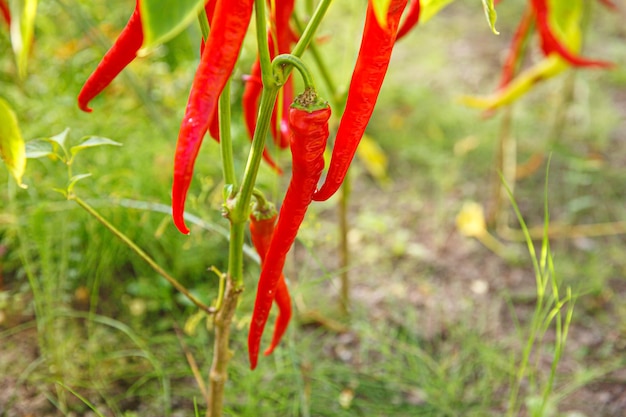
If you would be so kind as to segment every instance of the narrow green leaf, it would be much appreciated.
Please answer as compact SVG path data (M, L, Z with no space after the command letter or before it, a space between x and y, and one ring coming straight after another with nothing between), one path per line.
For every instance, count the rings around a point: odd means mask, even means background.
M370 0L377 20L381 28L387 28L387 18L391 0Z
M144 40L143 49L149 49L172 38L189 25L197 16L204 4L204 0L145 0L140 3L140 10L144 34Z
M55 154L52 144L48 140L40 139L37 139L26 142L25 146L25 150L26 158L30 159L34 159L51 156Z
M74 155L80 151L89 148L109 145L114 146L122 146L122 144L118 142L112 140L108 138L95 136L89 136L84 138L85 140L81 144L74 146L70 149L71 154Z
M499 32L496 30L495 25L497 19L497 15L494 4L494 0L482 0L483 6L488 23L491 29L494 34L499 35Z
M7 102L0 98L0 155L4 161L13 177L20 186L25 188L22 183L22 177L24 173L26 164L25 145L19 129L17 117Z
M27 62L33 40L34 30L34 25L37 9L38 0L10 0L9 5L13 19L11 19L10 32L12 47L17 60L18 72L21 79L25 78L27 71Z

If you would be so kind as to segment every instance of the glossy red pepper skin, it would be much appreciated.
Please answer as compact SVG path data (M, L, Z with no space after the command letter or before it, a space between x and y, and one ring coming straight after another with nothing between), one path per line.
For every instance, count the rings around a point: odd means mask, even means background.
M396 37L397 28L403 11L407 4L407 0L391 0L387 18L387 28L380 27L375 16L371 1L368 4L365 26L359 53L351 81L345 110L341 119L336 137L329 169L325 182L322 186L313 196L314 201L324 201L331 197L341 186L357 148L372 114L388 67Z
M541 46L543 51L546 56L555 53L573 66L582 67L588 67L607 68L614 67L612 63L604 61L592 60L581 57L569 51L567 47L560 42L549 25L549 9L548 0L530 0L534 11L537 23L537 27L541 40Z
M182 233L188 234L189 230L186 226L183 218L185 201L192 177L194 164L204 136L208 129L217 106L219 97L232 72L237 61L243 40L250 22L254 0L217 0L211 29L192 86L185 113L179 133L174 162L174 174L172 190L172 212L174 223Z
M412 28L418 24L421 10L420 0L411 0L411 2L404 19L402 23L401 23L397 32L396 41L397 41L404 37Z
M271 344L264 354L269 356L279 343L287 328L292 315L291 300L287 285L283 274L281 274L276 290L275 301L279 310L275 325ZM253 212L250 217L250 223L251 239L254 246L261 259L261 265L265 263L266 253L269 248L277 217L276 211L268 217L264 218L259 214Z
M11 21L11 17L10 10L8 5L4 0L0 0L0 11L4 19L8 26L10 26Z
M291 134L290 141L292 156L292 177L286 193L273 236L261 271L248 340L248 346L251 369L256 368L261 338L280 279L287 254L295 240L299 228L303 220L324 167L323 155L329 133L328 124L331 111L327 104L323 107L312 111L291 107L289 116Z
M78 96L78 105L80 109L86 112L90 112L93 110L88 107L89 102L108 86L121 71L136 58L137 52L141 47L144 39L139 8L139 0L137 0L135 9L128 22L112 46L104 56L94 72L91 74L83 86Z

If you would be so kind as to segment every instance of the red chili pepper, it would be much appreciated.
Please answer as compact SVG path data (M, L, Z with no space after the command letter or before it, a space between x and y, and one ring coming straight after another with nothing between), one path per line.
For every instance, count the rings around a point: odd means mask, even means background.
M411 0L411 2L407 12L404 20L400 26L397 33L396 40L397 41L406 35L419 21L421 7L420 6L420 0Z
M143 33L139 7L139 0L136 0L136 5L134 11L125 27L113 45L104 56L94 72L90 76L82 88L78 96L78 105L80 109L86 112L90 112L93 110L88 107L89 102L108 86L119 73L131 62L135 59L138 51L143 43Z
M298 39L288 24L294 8L294 0L275 0L274 6L271 11L271 27L268 34L268 41L271 59L279 54L288 53L292 43ZM276 145L283 149L289 147L289 137L288 120L289 108L293 100L293 80L290 75L283 86L278 99L273 109L270 127L272 136ZM252 139L256 124L256 117L258 109L258 104L262 89L260 64L257 58L246 81L242 103L245 120L250 139ZM278 168L265 150L264 157L271 167Z
M599 0L602 4L608 8L615 10L618 10L618 8L616 4L613 1L609 0Z
M315 201L323 201L329 198L338 190L342 183L374 109L375 104L387 71L396 36L399 21L408 0L391 0L387 17L387 29L381 28L378 23L370 0L368 6L361 46L349 89L346 107L340 122L336 137L329 169L325 182L319 190L312 196Z
M514 76L522 54L522 50L533 20L533 14L530 7L525 11L513 37L505 63L504 63L500 82L498 88L501 89L510 83Z
M185 201L192 177L194 164L204 136L208 128L218 102L219 97L235 66L251 17L254 0L217 0L212 25L192 86L185 113L180 130L175 155L172 194L172 214L175 225L183 233L189 233L183 218Z
M269 248L277 217L277 211L272 204L269 208L263 211L253 210L251 217L250 227L252 242L261 259L261 266L265 261L266 253ZM290 295L283 274L281 274L276 291L275 301L279 309L275 325L274 332L271 344L264 354L269 355L279 343L288 326L292 312Z
M552 30L549 23L549 9L547 0L530 0L536 17L539 34L541 38L541 46L543 51L546 56L555 53L574 66L583 67L590 67L607 68L614 67L612 63L604 61L592 60L581 57L568 50L567 47L560 42Z
M286 193L275 230L261 271L248 340L248 346L251 369L256 368L261 338L279 283L286 257L295 239L308 207L312 200L312 196L324 167L323 155L329 133L328 126L331 110L327 103L319 103L313 90L307 89L302 95L298 96L289 113L289 120L291 133L292 177Z
M0 0L0 12L2 13L3 17L7 24L8 25L10 26L11 21L11 17L10 10L8 5L4 0Z

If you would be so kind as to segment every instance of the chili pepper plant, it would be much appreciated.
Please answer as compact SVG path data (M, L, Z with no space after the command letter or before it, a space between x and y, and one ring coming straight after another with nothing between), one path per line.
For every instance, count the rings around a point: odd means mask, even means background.
M286 259L310 206L342 193L344 209L349 183L348 171L374 111L397 43L451 1L405 0L362 0L363 16L360 44L350 80L342 80L348 91L339 90L330 63L324 61L322 49L334 40L322 38L319 30L333 1L257 0L191 0L172 2L137 0L128 5L128 23L77 93L77 106L95 118L101 110L95 100L138 55L149 54L191 24L199 25L202 36L196 40L200 56L189 91L188 101L181 120L172 161L171 216L173 226L185 236L196 232L188 226L192 214L186 211L189 190L195 188L194 171L199 164L217 164L199 157L201 146L219 146L223 186L222 216L229 227L229 251L226 271L216 271L222 284L212 306L206 306L163 270L153 259L72 190L78 178L72 176L64 195L92 215L180 291L203 312L212 316L214 333L213 359L206 391L207 416L222 416L230 360L245 361L245 354L230 351L230 333L242 292L254 292L255 300L248 330L248 360L252 372L257 366L264 333L274 303L278 309L273 335L264 355L269 355L279 346L292 316L292 302L284 269ZM487 110L486 116L520 98L539 82L572 67L602 70L613 68L612 62L581 55L583 0L528 0L520 20L495 94L484 97L463 97L466 104ZM0 147L4 158L19 184L24 171L24 158L14 117L4 116L12 125L0 138L10 145ZM241 103L249 145L247 160L238 162L233 141L232 103ZM257 181L261 164L266 164L289 185L273 203ZM246 280L243 248L247 233L260 258L261 271L256 280ZM543 57L529 67L523 58L533 33ZM495 0L482 0L487 20L485 27L497 34ZM256 47L254 63L249 67L242 66L242 45L250 39ZM10 8L0 0L0 8L5 22L14 26L11 11L26 15L25 11ZM243 95L232 102L231 81L237 76L244 84ZM71 172L73 157L58 137L51 144L64 150L65 156L59 154ZM118 143L94 139L87 147ZM16 50L18 61L24 63L24 52ZM611 1L602 1L605 7L617 8ZM2 100L3 114L12 114ZM347 311L347 294L342 302ZM290 153L289 164L283 154ZM507 7L508 0L497 7Z

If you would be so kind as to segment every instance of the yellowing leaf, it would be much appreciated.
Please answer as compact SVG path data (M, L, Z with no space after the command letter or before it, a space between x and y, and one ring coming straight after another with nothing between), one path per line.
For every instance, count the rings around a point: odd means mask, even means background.
M6 101L0 98L0 155L9 169L9 171L21 187L25 188L21 181L24 173L26 164L25 147L23 139L19 130L17 118L15 114Z
M27 62L34 35L34 25L37 9L38 0L10 0L9 4L12 16L10 28L10 32L12 47L17 61L18 71L20 78L25 78L27 69Z
M387 28L387 18L391 0L370 0L376 18L380 27L383 28Z
M558 74L567 68L567 63L559 57L555 55L551 55L526 70L516 77L503 89L489 96L482 97L462 96L459 100L467 106L486 109L493 109L505 105L510 104L525 94L537 83L541 81L552 77Z
M482 0L484 11L489 25L493 33L497 35L500 33L495 29L495 25L497 18L497 14L495 10L494 0Z
M377 143L377 142L367 135L364 135L357 149L357 155L359 159L363 164L368 172L377 182L382 183L386 182L388 178L387 174L388 162L387 156Z
M420 24L422 24L429 20L435 15L442 9L449 4L455 0L421 0L420 7L420 19L419 17Z
M461 234L470 237L480 237L486 235L486 227L483 209L481 205L475 202L465 202L456 218L456 222L457 228Z

